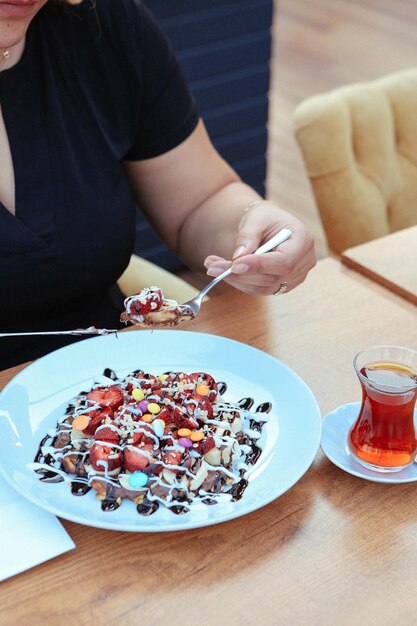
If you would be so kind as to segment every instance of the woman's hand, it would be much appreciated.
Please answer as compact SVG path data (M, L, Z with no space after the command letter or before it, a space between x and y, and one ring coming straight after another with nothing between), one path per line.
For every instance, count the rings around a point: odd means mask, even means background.
M313 239L300 221L271 202L265 201L259 201L250 206L239 223L235 239L233 260L229 261L217 256L211 255L206 258L204 263L208 275L214 277L219 275L225 270L232 266L232 274L225 280L238 289L249 294L260 295L267 295L285 291L290 291L304 281L308 272L316 265L316 259ZM261 245L270 239L282 228L290 228L294 234L274 251L261 255L254 255L253 252Z

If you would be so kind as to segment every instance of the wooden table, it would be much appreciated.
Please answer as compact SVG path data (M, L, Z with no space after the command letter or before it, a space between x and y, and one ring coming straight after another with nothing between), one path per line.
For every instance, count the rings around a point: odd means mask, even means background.
M319 452L311 468L293 488L263 509L227 523L189 531L158 534L115 533L62 521L77 545L77 549L4 582L0 589L0 623L15 626L68 624L174 626L229 624L233 626L272 625L380 625L415 621L417 612L417 543L416 484L383 485L355 478L334 466ZM304 284L291 293L274 298L253 298L236 292L211 299L189 329L213 333L246 342L277 357L301 375L314 392L324 414L344 402L360 399L360 391L352 366L353 353L371 344L396 343L417 347L416 309L412 304L332 259L321 261ZM20 368L1 373L0 384L5 384Z
M417 305L417 225L348 249L342 253L341 259L344 264L360 272Z

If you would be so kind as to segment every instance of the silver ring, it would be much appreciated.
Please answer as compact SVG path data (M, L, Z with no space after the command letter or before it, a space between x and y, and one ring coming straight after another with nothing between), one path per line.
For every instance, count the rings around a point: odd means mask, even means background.
M273 295L279 295L285 293L288 287L288 283L284 281L283 281L278 289Z

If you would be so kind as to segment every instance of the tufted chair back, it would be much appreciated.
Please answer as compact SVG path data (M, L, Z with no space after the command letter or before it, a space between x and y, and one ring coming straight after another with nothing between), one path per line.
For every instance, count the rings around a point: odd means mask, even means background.
M301 151L331 251L340 253L347 248L409 226L417 224L417 68L392 74L375 81L344 86L327 93L311 97L300 104L294 112L294 133Z

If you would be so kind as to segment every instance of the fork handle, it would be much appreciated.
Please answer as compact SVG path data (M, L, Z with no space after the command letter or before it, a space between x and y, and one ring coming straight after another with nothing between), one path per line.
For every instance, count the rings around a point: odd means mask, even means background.
M259 247L253 254L257 255L261 255L275 248L282 243L289 239L293 233L290 229L285 228L280 230L277 234L268 241Z
M199 297L200 302L208 292L216 285L232 273L232 268L230 267L217 277L215 278L202 289L198 297Z
M74 329L76 330L56 331L38 331L20 332L0 333L0 338L7 337L33 336L64 335L71 335L75 336L86 335L104 335L118 333L117 329L96 329L94 331L87 329Z
M253 254L262 255L272 250L291 237L293 233L290 229L284 228L268 241L259 247ZM217 284L232 273L232 267L230 267L217 277L214 279L201 291L200 296L201 299Z

